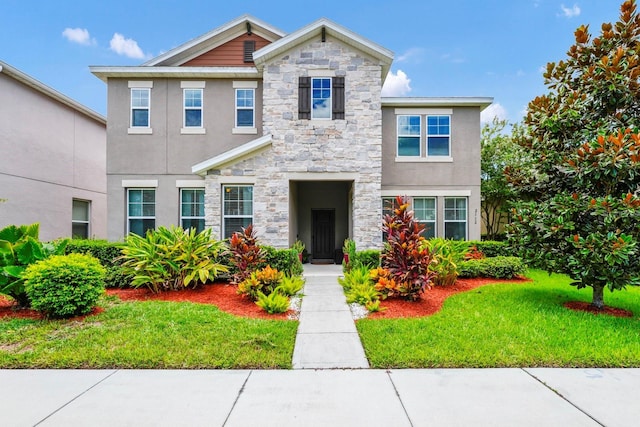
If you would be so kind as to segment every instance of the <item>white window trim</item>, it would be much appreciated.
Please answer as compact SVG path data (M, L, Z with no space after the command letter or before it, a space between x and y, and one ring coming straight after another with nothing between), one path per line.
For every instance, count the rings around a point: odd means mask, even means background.
M158 180L121 180L121 184L123 188L131 188L135 189L146 188L158 188Z
M331 76L323 75L316 76L311 76L310 99L309 97L311 103L310 108L310 120L320 122L325 122L332 121L333 114L332 109L334 90L333 85L333 81ZM313 80L321 80L323 79L328 79L330 82L330 97L328 98L329 102L329 117L323 118L314 117L313 99Z
M181 86L179 86L183 89L204 89L206 86L206 81L181 81Z
M229 183L227 184L223 184L221 190L221 213L222 217L220 234L221 232L221 238L225 238L226 222L226 218L251 218L251 222L253 223L255 215L255 199L252 192L252 210L251 215L225 215L225 191L226 187L254 187L254 184L242 183Z
M87 226L87 237L90 238L92 234L91 233L91 209L92 211L91 201L82 199L72 198L72 202L76 201L86 203L87 207L87 220L77 220L73 219L73 211L72 214L72 226L75 224L86 224Z
M126 195L126 220L127 236L130 232L130 219L152 219L156 222L156 215L152 216L131 216L129 211L130 203L130 190L148 190L152 189L155 193L156 189L152 187L139 187L135 188L127 188ZM157 197L155 202L154 200L154 212L157 207ZM155 196L157 196L156 191Z
M446 237L446 223L465 223L465 232L464 241L468 240L469 232L469 201L468 197L453 197L449 196L443 198L443 237ZM446 220L446 214L447 209L446 207L446 199L465 199L465 220Z
M396 157L395 160L398 163L453 163L453 158L449 156L434 156L420 157L420 158L413 156L404 156L400 157Z
M204 89L200 87L183 87L182 112L183 125L181 129L181 134L202 134L206 133L204 126ZM194 90L200 90L201 107L188 107L185 105L186 99L186 91L191 91ZM200 110L200 126L186 126L186 112L189 110ZM187 83L186 81L181 83Z
M255 88L243 88L239 87L234 89L234 93L235 115L234 113L235 126L232 131L232 134L257 134L256 121L256 105L256 92ZM243 107L238 107L238 90L251 90L253 94L253 107L251 108L252 114L252 120L253 126L239 126L237 122L238 122L238 110L249 110L249 108Z
M153 81L128 81L129 95L130 100L129 107L129 121L128 134L152 134L151 119L151 90L153 87ZM133 104L132 91L133 89L141 90L146 89L148 93L148 105L147 109L148 113L148 126L133 126Z
M425 150L425 158L430 159L430 161L438 161L434 160L439 158L446 159L452 159L451 152L451 134L452 120L452 116L447 114L434 114L432 113L425 116ZM429 155L428 144L429 135L428 130L428 118L431 116L449 116L449 132L447 136L448 138L448 149L449 155L445 156ZM445 135L431 135L434 137L442 137ZM447 160L443 160L446 162Z
M186 190L201 190L202 192L203 188L201 187L185 187L179 189L180 197L180 202L179 200L180 205L179 209L180 217L179 219L181 227L183 223L183 219L192 219L205 220L205 215L201 216L184 216L182 211L183 201L183 191Z
M453 115L453 109L433 108L395 108L395 115L419 115L423 116L430 115L449 115L449 116Z
M231 86L235 89L257 89L258 87L258 82L256 81L233 81Z
M396 159L403 159L405 161L409 161L414 162L419 160L424 159L423 154L423 116L416 114L401 114L396 116ZM399 121L400 117L412 117L414 116L418 116L420 120L420 132L418 136L419 140L419 154L416 156L400 156L399 153L399 141L398 141L400 137L416 137L416 135L400 135L400 126Z
M176 180L176 188L197 189L205 188L207 183L203 180Z

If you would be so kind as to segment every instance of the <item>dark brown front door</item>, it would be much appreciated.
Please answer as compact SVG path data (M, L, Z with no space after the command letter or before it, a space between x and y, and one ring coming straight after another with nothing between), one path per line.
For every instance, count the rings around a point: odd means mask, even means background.
M313 231L312 238L313 242L312 253L313 260L333 260L334 258L335 242L335 211L327 209L319 209L315 210L312 210L312 223Z

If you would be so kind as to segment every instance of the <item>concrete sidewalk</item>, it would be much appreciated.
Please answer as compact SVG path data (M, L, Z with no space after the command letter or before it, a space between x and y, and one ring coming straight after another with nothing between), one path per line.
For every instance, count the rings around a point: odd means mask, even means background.
M217 426L476 426L638 426L640 411L637 398L640 391L640 369L536 369L341 370L220 371L210 370L0 370L0 425L5 426Z
M294 369L369 368L368 363L348 305L342 288L338 282L338 278L342 273L342 265L319 265L305 264L304 269L305 283L298 327L292 363Z

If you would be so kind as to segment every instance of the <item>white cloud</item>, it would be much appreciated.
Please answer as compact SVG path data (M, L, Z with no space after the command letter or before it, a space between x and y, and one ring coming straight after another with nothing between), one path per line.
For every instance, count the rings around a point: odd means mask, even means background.
M423 48L414 47L409 49L402 54L397 58L396 57L396 62L406 62L410 61L419 62L424 53L425 52Z
M562 16L569 18L572 18L580 15L581 11L580 7L576 4L575 4L571 7L567 7L563 4L561 4Z
M481 112L481 123L489 123L496 117L501 120L507 120L507 112L505 108L501 104L497 103L493 103L488 107Z
M144 59L147 57L139 46L135 40L126 38L121 34L115 33L110 42L110 49L120 55L135 59Z
M395 96L404 96L412 90L410 86L411 78L410 80L402 70L398 70L395 75L392 71L388 74L382 89L382 96L394 97Z
M66 27L62 33L63 37L64 37L71 42L83 45L96 45L96 40L90 37L89 31L87 29L79 28L70 28Z

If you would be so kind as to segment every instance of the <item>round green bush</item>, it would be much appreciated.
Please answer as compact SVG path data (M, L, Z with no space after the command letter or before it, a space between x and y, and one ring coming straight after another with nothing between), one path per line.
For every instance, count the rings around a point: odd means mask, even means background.
M104 284L105 270L97 259L89 255L77 254L52 256L29 266L24 273L26 292L31 301L31 307L51 318L66 318L89 313L95 306L99 298L104 292Z

